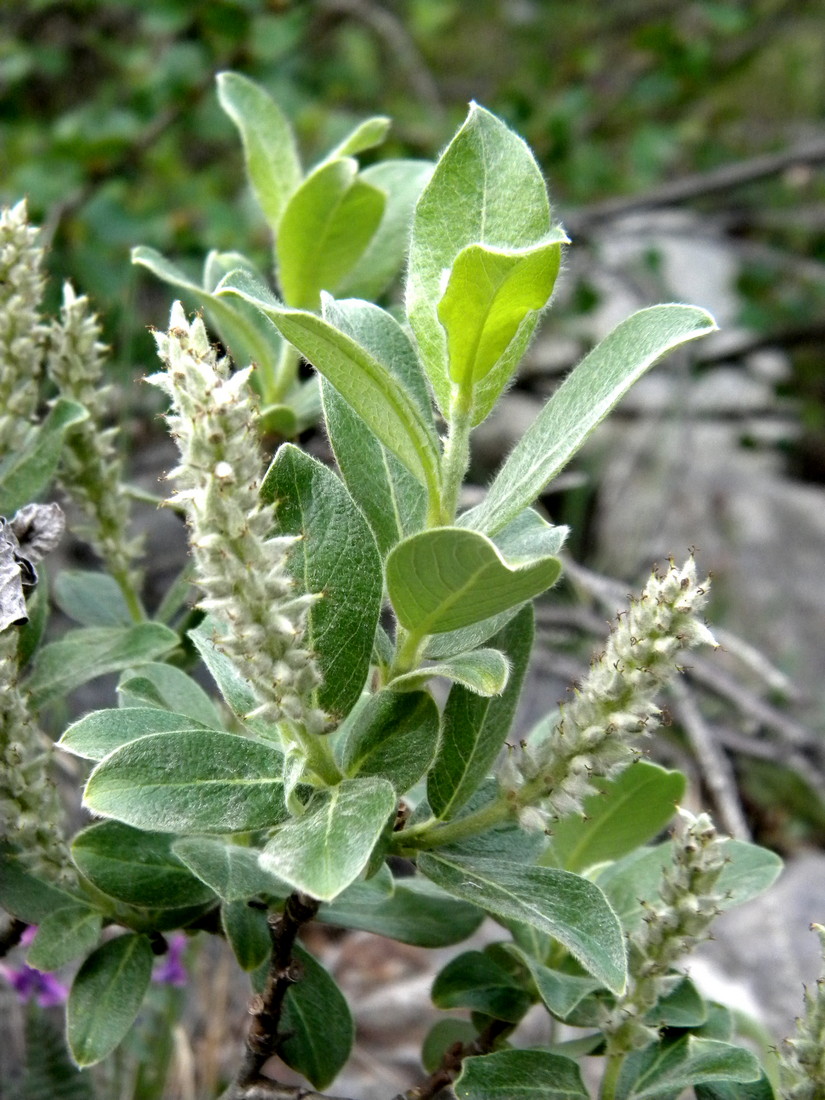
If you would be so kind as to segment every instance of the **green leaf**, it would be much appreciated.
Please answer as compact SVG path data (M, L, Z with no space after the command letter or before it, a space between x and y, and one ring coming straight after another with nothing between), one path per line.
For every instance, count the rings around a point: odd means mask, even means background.
M382 574L380 557L371 530L340 479L325 465L288 443L280 448L261 486L261 498L275 507L276 534L301 536L288 557L288 569L303 591L322 595L308 609L305 632L305 645L314 655L323 678L317 693L317 702L336 722L345 716L358 701L369 671L372 647L382 603Z
M673 848L672 841L652 847L640 849L599 870L597 880L626 928L631 932L642 923L644 911L641 901L657 897L662 871L671 863ZM743 903L765 891L774 882L782 867L782 860L774 852L743 841L728 839L723 842L726 861L715 887L720 909L727 909Z
M117 821L103 821L84 829L75 836L71 849L74 862L86 878L103 893L120 901L143 908L166 909L200 905L214 899L214 892L191 873L172 850L173 836L129 827Z
M406 299L408 317L441 411L449 412L451 389L448 367L447 335L438 317L438 306L444 292L444 274L452 269L457 257L468 245L479 244L505 249L528 249L544 241L552 226L545 183L529 147L496 117L473 103L465 122L442 155L417 204L412 227Z
M9 914L29 924L40 924L53 912L61 908L77 906L80 898L45 881L30 872L15 855L0 847L0 904Z
M212 617L207 615L199 625L188 632L188 636L192 641L216 683L226 703L237 717L244 720L247 713L255 709L260 704L249 682L242 677L233 663L215 644L214 638L221 635L226 630Z
M53 587L53 595L56 604L68 617L84 626L132 626L134 621L121 590L112 577L101 572L62 570L56 578Z
M291 196L281 218L277 243L279 281L285 302L292 307L315 310L320 306L320 291L325 290L334 293L362 255L380 223L385 205L384 193L359 177L357 161L348 157L325 162L311 173Z
M480 859L470 861L442 854L424 853L418 857L419 870L449 892L482 907L496 917L523 922L551 935L564 945L592 975L614 992L622 993L626 978L624 936L621 926L603 893L594 884L571 873L547 868L515 865L508 861Z
M257 848L245 847L220 839L200 836L182 838L173 842L173 851L192 872L212 889L225 902L244 901L258 897L275 898L286 898L291 892L291 888L260 865L258 857L260 853Z
M209 319L237 364L255 363L258 371L251 377L253 385L259 379L264 405L286 396L275 385L283 340L270 319L241 299L230 299L213 293L209 286L201 286L175 265L154 249L146 246L138 246L132 249L131 257L133 263L144 267L162 281L183 291L195 306L204 308ZM236 253L210 253L207 259L209 274L213 276L220 260L234 259L231 270L244 269L250 278L260 278L248 260ZM225 271L225 262L219 265Z
M239 130L244 150L247 175L258 202L273 232L277 230L288 201L301 182L302 172L294 137L289 123L277 105L261 86L238 73L228 71L217 74L218 98L221 106Z
M493 537L493 541L510 563L528 562L537 558L560 553L569 531L568 527L549 524L534 508L526 508ZM458 522L458 526L465 526L461 517Z
M262 965L269 957L272 950L272 942L268 928L266 911L260 908L250 906L243 900L224 903L221 908L221 922L224 932L239 965L245 971L251 971Z
M545 1006L552 1015L562 1020L566 1019L584 998L601 988L601 983L595 979L574 974L568 974L544 965L516 944L505 944L505 949L513 955L528 971L538 994Z
M589 1094L582 1080L578 1063L563 1056L540 1050L504 1050L492 1054L464 1059L462 1071L453 1087L459 1100L588 1100Z
M365 867L389 817L395 811L396 797L391 784L383 778L344 779L337 787L317 792L309 803L303 816L284 825L266 846L260 856L262 866L297 889L323 901L330 901L354 881Z
M447 335L449 377L455 387L472 395L472 422L475 426L487 416L518 366L535 328L539 314L550 298L561 263L561 243L567 240L563 230L557 228L544 242L526 249L508 250L476 244L467 245L455 259L444 294L438 305L438 317Z
M339 295L357 297L375 301L387 290L402 268L406 255L413 210L423 188L432 175L433 165L428 161L390 159L372 165L361 172L361 179L383 192L386 200L381 222L363 254L339 286Z
M761 1069L755 1056L742 1048L714 1040L686 1036L675 1043L655 1045L626 1059L617 1094L623 1100L661 1100L661 1096L678 1095L686 1088L710 1082L756 1082L761 1076Z
M366 882L356 882L332 902L321 906L318 915L318 921L342 927L362 930L417 946L431 948L447 946L462 942L475 932L483 920L483 912L475 906L457 900L422 877L396 880L394 892L389 897L375 886L375 877Z
M285 1000L282 1018L283 1032L289 1036L279 1049L279 1054L285 1063L308 1079L316 1089L324 1089L332 1082L344 1066L350 1055L355 1033L354 1023L346 1000L331 975L308 951L296 943L293 953L302 973L300 980L291 986Z
M83 406L60 396L55 402L46 418L29 436L21 448L11 453L0 462L0 513L10 519L18 509L29 503L36 501L49 485L57 470L66 434L75 426L88 418L88 412Z
M367 697L355 710L342 735L345 739L343 744L341 766L347 776L380 776L390 781L399 793L405 792L425 774L435 754L439 733L439 712L433 699L425 690L399 694L389 691L383 691Z
M690 306L668 303L639 311L621 323L585 357L553 395L521 438L497 474L484 501L464 518L475 529L492 535L500 530L524 508L531 504L581 446L586 438L640 376L668 351L715 329L715 322L706 311Z
M537 830L525 830L513 819L499 822L482 833L473 835L445 846L439 850L450 856L454 855L471 861L476 857L506 860L513 863L535 864L546 845L546 836ZM498 782L491 775L483 781L455 815L456 820L480 810L499 797L500 789ZM428 803L420 803L415 812L415 819L427 820L431 812ZM538 935L533 928L529 933ZM507 926L512 928L512 922Z
M439 527L414 535L396 545L387 558L386 575L388 593L400 623L417 637L454 630L480 621L539 595L552 585L559 576L561 565L555 557L546 557L527 563L519 562L511 565L489 539L477 532L457 527Z
M443 819L453 816L468 800L490 770L499 754L510 729L526 673L534 636L533 608L528 604L494 638L495 646L504 653L510 664L510 678L502 695L492 698L483 698L459 685L452 687L444 710L441 741L436 759L427 779L427 798L436 816Z
M509 674L509 665L503 654L496 649L484 648L451 657L441 663L428 665L396 677L387 685L391 690L405 692L422 688L432 677L443 677L464 687L474 694L487 697L500 695L505 689Z
M697 1085L695 1089L696 1100L775 1100L775 1093L768 1077L763 1072L759 1079L752 1082L732 1084L725 1082L717 1082Z
M708 1016L707 1006L695 986L688 978L684 978L672 989L662 997L648 1014L647 1019L653 1026L660 1026L684 1028L695 1028L703 1025Z
M94 1065L114 1050L129 1031L139 1010L150 981L154 957L147 936L126 933L103 944L86 959L75 977L67 1003L67 1039L72 1057L79 1067Z
M94 678L159 658L176 647L179 640L175 632L158 623L145 622L129 627L91 627L74 630L63 636L61 641L48 644L39 651L34 661L32 672L26 684L32 706L37 709Z
M177 714L154 707L128 707L107 709L90 713L67 728L57 743L59 747L79 757L99 761L110 753L126 744L139 738L151 734L193 729L195 724L187 715Z
M209 730L191 730L149 735L133 741L106 757L93 771L86 786L84 805L94 813L111 817L138 828L163 832L231 833L271 827L283 819L285 812L281 781L282 755L275 747L235 735Z
M524 987L513 975L486 952L467 951L452 959L435 977L431 991L432 1002L440 1009L465 1008L499 1019L518 1024L530 1006L531 999Z
M326 380L322 380L322 398L327 430L336 460L347 487L369 522L383 556L400 539L423 528L426 514L426 493L422 485L386 447L381 444L367 424ZM415 351L406 332L389 313L370 303L354 300L336 301L325 297L323 318L355 341L374 357L411 395L434 433L430 396Z
M197 725L215 729L222 729L222 719L208 695L192 678L180 669L168 664L148 662L136 670L130 670L121 675L117 689L122 705L140 707L152 706L190 717Z
M432 636L427 639L423 653L424 659L439 660L474 649L493 638L526 606L522 603L470 626Z
M272 318L279 330L328 381L369 426L380 441L403 462L407 469L434 493L438 491L439 452L438 443L429 421L425 419L411 394L392 377L377 359L359 344L319 317L301 310L286 310L266 289L242 272L234 272L220 293L237 295L256 305Z
M641 846L655 837L666 827L684 793L686 779L682 773L668 770L640 760L611 781L595 778L592 783L601 792L585 800L583 816L568 816L554 823L551 841L553 863L570 871L579 872L598 863L619 858Z
M445 1054L457 1043L468 1044L477 1038L477 1028L467 1019L447 1018L438 1020L430 1029L423 1042L421 1058L422 1066L426 1073L433 1074L441 1065Z
M391 119L386 116L373 116L360 123L323 158L322 164L342 158L353 157L364 151L371 149L383 143L391 126Z
M27 953L27 965L42 971L54 971L92 950L98 941L102 925L101 913L84 905L69 905L50 912L39 923L35 937Z

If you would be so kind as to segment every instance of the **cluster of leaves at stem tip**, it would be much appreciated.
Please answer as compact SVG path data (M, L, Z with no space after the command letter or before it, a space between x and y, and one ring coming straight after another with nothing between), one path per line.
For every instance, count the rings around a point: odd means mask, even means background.
M690 1084L707 1100L747 1082L749 1097L774 1095L759 1059L736 1044L731 1013L705 1000L677 966L718 912L768 887L779 866L771 853L719 837L707 817L683 815L671 840L653 845L684 792L684 776L638 759L660 716L655 699L687 648L714 640L700 617L708 593L692 559L656 572L617 622L582 685L515 748L507 746L533 643L533 602L557 581L565 533L536 510L534 501L632 383L667 351L714 329L708 313L679 303L646 308L620 324L569 375L504 462L478 505L461 510L472 435L508 387L553 291L567 237L552 215L545 183L529 148L501 121L476 104L435 165L388 160L361 171L355 156L382 141L388 120L371 118L305 173L289 125L267 93L236 73L218 77L219 100L240 129L249 180L274 237L277 295L241 254L209 254L201 287L146 247L134 259L197 298L238 368L212 343L204 322L176 304L156 344L164 368L149 379L169 397L168 425L180 451L171 503L187 520L192 561L151 618L137 591L139 546L126 535L129 505L109 436L100 433L102 352L95 315L70 289L51 332L38 316L40 257L22 205L4 214L0 259L23 290L3 303L3 354L21 382L45 369L57 394L44 422L37 424L37 397L21 387L13 450L0 467L3 565L18 582L26 565L30 597L7 618L2 638L4 790L1 904L20 921L39 925L28 961L47 971L81 959L68 999L66 1034L74 1063L89 1067L109 1055L133 1026L166 931L219 930L260 995L236 1096L273 1053L323 1089L346 1063L354 1040L351 1010L330 974L293 940L308 918L428 947L462 943L488 915L501 926L501 941L456 955L437 976L431 993L438 1008L465 1010L438 1023L425 1041L422 1070L469 1098L587 1097L578 1058L602 1058L602 1098L674 1097ZM91 677L118 671L118 706L84 715L62 733L60 748L92 762L83 803L99 819L66 842L37 834L59 812L48 786L36 713ZM34 591L31 505L56 476L83 509L88 536L109 572L60 574L53 596L79 627L43 646L44 578ZM265 472L260 440L298 432L321 410L337 470L284 441ZM554 1023L582 1029L578 1040L522 1050L513 1031L532 1005L541 1003ZM403 307L373 303L407 262ZM218 689L214 699L189 674L200 658ZM284 955L301 963L302 979L284 989ZM316 370L311 381L298 381L301 357ZM183 606L191 584L197 609Z

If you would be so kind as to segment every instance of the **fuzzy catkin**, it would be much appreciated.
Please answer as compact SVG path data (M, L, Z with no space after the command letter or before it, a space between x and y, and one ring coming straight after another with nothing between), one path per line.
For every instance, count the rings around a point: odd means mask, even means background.
M11 852L34 873L65 881L73 877L72 866L63 832L63 813L57 789L49 774L50 749L46 738L33 719L18 681L18 631L12 627L0 632L0 740L0 835Z
M78 296L70 284L65 283L59 320L52 321L49 331L47 371L61 395L84 406L89 414L88 419L77 424L67 438L61 458L61 485L79 503L86 515L86 523L76 529L97 552L112 575L131 593L139 587L140 574L135 564L142 550L141 540L129 537L130 505L123 486L121 461L114 444L117 428L102 428L109 416L111 386L101 386L108 348L100 341L101 330L98 318L92 311L87 296Z
M269 537L274 525L273 509L259 500L261 457L255 429L255 413L248 369L230 373L230 362L211 347L201 318L188 323L180 303L174 303L168 333L156 333L159 354L168 370L148 379L168 393L173 406L167 422L180 450L180 465L168 475L179 483L173 500L186 510L197 583L204 593L199 605L226 628L215 640L251 684L260 704L253 714L269 723L294 722L310 733L323 732L327 718L311 699L321 680L317 665L302 643L307 612L315 596L298 592L285 564L296 537Z
M0 209L0 457L22 445L36 412L39 398L39 384L42 372L42 356L46 329L40 318L39 308L45 284L45 278L42 270L43 250L37 243L38 230L29 224L25 199L13 206Z
M628 984L625 992L605 1015L600 1025L607 1038L607 1054L614 1055L645 1047L659 1038L656 1024L644 1021L660 999L672 988L673 978L669 973L674 965L708 937L710 925L719 913L722 896L715 890L726 861L723 844L707 814L694 816L682 809L680 826L674 837L671 865L664 869L656 901L645 904L642 925L628 940Z
M813 989L806 988L804 1002L805 1014L797 1020L797 1033L794 1038L785 1040L780 1060L781 1097L785 1100L820 1100L825 1094L825 976L818 979ZM825 957L825 926L814 923L811 927L819 937L824 961Z
M692 557L680 568L671 561L664 574L654 572L640 597L631 601L629 609L618 616L602 651L594 657L589 672L571 700L561 706L559 717L547 738L506 758L498 777L524 827L541 826L548 820L583 811L584 799L595 792L592 777L612 777L638 757L637 743L659 724L661 713L654 700L664 684L679 671L679 653L698 644L716 644L710 630L698 617L707 600L708 581L698 582L695 562Z

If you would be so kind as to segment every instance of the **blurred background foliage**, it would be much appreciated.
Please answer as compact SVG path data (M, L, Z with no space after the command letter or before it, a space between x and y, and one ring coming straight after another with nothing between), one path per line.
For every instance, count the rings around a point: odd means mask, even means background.
M123 380L155 368L148 326L165 324L172 292L128 260L132 245L150 245L195 274L209 249L244 251L265 269L271 260L269 234L245 183L240 143L215 94L215 73L232 68L262 83L292 119L308 164L366 115L389 114L394 126L380 156L433 157L459 125L473 97L522 132L540 159L561 218L574 238L559 308L547 324L560 346L541 376L527 371L520 385L538 401L588 345L606 294L602 263L618 240L656 226L662 213L680 213L682 239L707 234L724 252L733 274L723 323L734 344L687 364L692 380L728 361L745 378L746 356L766 349L781 356L782 368L750 377L770 391L769 430L756 440L739 410L741 388L717 419L741 419L736 446L769 447L792 478L825 483L825 18L818 0L250 0L0 0L0 202L27 197L32 221L44 225L49 248L51 311L66 276L96 301ZM555 515L575 526L577 558L626 577L650 558L654 538L623 560L615 513L623 509L640 531L645 524L640 498L648 472L652 533L662 527L659 507L673 517L671 437L665 437L664 457L642 453L611 521L605 502L615 495L615 450L592 451L585 487L550 502ZM718 571L716 617L738 600L732 624L756 640L791 671L805 671L808 691L825 711L822 622L785 636L767 598L754 601L725 574L748 576L746 545L734 563L722 541L740 519L739 502L763 476L755 466L737 497L694 489L715 510L720 542L714 560L713 536L678 532L665 551L699 538L710 542L711 565ZM639 292L635 304L678 293L716 310L711 272L694 271L695 295L664 279L655 243L635 254L613 253L611 264ZM769 779L804 783L806 761L785 774L773 769L782 741L749 786L762 807L793 802L805 836L825 837L825 776L819 796L774 790ZM810 604L809 574L784 601L803 614ZM776 552L781 555L786 523L777 512ZM757 693L771 681L756 669ZM823 814L804 823L806 805ZM132 400L149 402L144 386Z
M432 156L459 124L472 97L498 113L522 132L539 156L563 218L599 200L644 194L668 181L823 138L825 32L820 0L536 0L99 0L5 0L0 9L0 196L5 203L27 195L32 219L47 226L55 288L66 275L97 301L121 361L138 364L151 354L144 325L160 322L167 295L127 262L131 245L145 243L181 260L201 258L209 248L245 250L265 261L269 245L261 218L246 193L237 134L216 103L214 74L232 67L263 83L294 121L309 159L318 154L359 117L384 112L395 120L387 155ZM825 185L821 174L802 164L753 183L691 201L725 222L726 231L764 244L766 253L741 273L745 322L755 330L813 326L824 295L802 264L777 279L774 249L815 260L825 260ZM796 385L812 399L806 417L816 429L822 377L807 364L800 339ZM585 286L572 305L590 305Z

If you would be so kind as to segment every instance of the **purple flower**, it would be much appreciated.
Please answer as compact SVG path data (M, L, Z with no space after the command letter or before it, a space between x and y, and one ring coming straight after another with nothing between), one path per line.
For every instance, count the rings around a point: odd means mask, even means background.
M153 975L153 981L178 986L183 986L187 983L188 975L183 961L183 957L188 941L187 935L181 933L175 933L167 938L168 950L156 963Z
M27 1002L34 998L41 1007L45 1008L64 1003L68 995L68 988L52 974L40 971L25 964L15 967L0 962L0 973L15 990L22 1001ZM25 930L21 939L22 947L30 944L36 932L36 928L31 926Z

